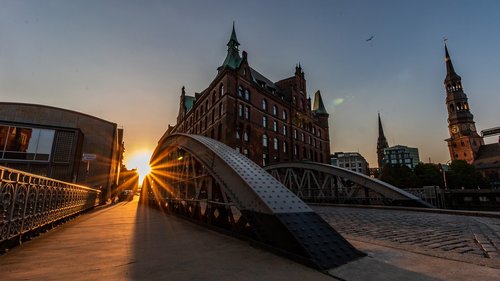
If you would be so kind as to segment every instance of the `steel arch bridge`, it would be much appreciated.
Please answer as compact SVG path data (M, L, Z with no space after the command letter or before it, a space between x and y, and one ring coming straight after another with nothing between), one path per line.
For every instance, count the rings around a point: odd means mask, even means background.
M300 198L308 202L335 203L377 205L385 205L433 208L433 206L412 194L394 186L374 178L342 168L325 164L314 162L288 162L267 166L263 168Z
M321 269L333 268L365 255L357 250L299 198L263 169L246 157L218 141L198 135L174 134L161 139L151 158L151 173L144 181L141 196L141 203L158 207L166 211L240 237L246 237L259 245L311 266Z

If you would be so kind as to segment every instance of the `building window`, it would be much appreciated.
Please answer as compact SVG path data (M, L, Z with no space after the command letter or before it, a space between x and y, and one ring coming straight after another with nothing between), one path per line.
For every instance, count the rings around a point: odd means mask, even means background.
M304 142L305 142L305 138L304 133L301 133L301 141Z
M268 100L264 99L262 101L262 110L267 111L267 101Z
M279 150L279 143L277 138L275 136L274 141L274 148L275 150Z
M286 153L287 153L288 145L286 141L283 141L283 152Z
M286 136L287 134L287 126L285 125L283 125L283 135Z
M283 110L282 115L283 120L286 121L287 121L287 114L286 110Z
M273 123L273 129L276 133L278 130L278 128L277 121L274 120Z
M276 116L278 115L278 110L276 105L273 105L272 112L273 115Z
M293 131L294 139L297 139L297 131L295 128Z
M238 115L240 118L243 117L243 106L242 104L238 104Z
M244 135L244 140L245 142L249 142L249 129L248 126L245 130Z
M298 151L298 149L297 145L294 145L294 150L293 148L294 155L297 155Z
M248 149L244 149L243 152L244 155L248 158L249 157L249 153Z
M236 139L239 140L241 139L241 128L238 126L236 129Z
M219 117L221 117L223 113L223 105L221 102L219 105Z
M245 119L250 120L250 108L249 106L245 106Z
M221 84L219 90L220 97L222 97L224 94L224 88L223 84Z
M238 95L239 97L243 97L243 89L240 85L238 88Z
M265 166L269 164L269 161L268 156L265 152L263 155L262 153L262 162L263 166Z
M245 100L250 101L250 93L248 89L246 89L245 92Z
M262 119L262 126L265 128L267 128L267 116L263 116Z
M308 135L308 144L311 144L311 137L312 136Z
M268 147L268 138L267 134L264 134L262 137L262 143L263 147Z

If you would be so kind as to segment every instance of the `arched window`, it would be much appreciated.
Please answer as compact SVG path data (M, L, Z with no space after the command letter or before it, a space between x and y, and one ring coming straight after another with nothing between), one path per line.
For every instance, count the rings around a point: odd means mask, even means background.
M221 98L224 94L224 86L222 83L219 88L219 94Z
M241 128L238 126L236 129L236 139L239 140L241 139L240 131L241 133Z
M245 130L244 135L244 140L245 142L249 142L249 128L248 126Z
M238 88L238 93L239 97L243 97L243 89L240 85Z
M263 116L262 119L262 126L265 128L267 128L267 116Z
M274 139L274 148L275 150L279 150L279 143L277 138L275 136Z
M264 134L262 137L262 143L263 147L266 147L267 149L268 145L268 138L267 134Z
M262 110L267 111L267 101L268 100L264 99L262 101Z
M223 113L223 105L222 101L219 105L219 117L221 117Z
M245 100L249 101L250 99L250 93L248 89L245 89Z
M286 121L287 121L287 114L286 110L283 110L282 115L283 120Z
M288 145L286 141L283 141L283 152L286 153L287 153Z
M468 103L466 102L465 101L463 105L464 109L468 110L466 109L468 109Z
M212 106L216 105L215 104L216 98L215 90L212 95Z
M273 121L273 129L276 133L278 130L278 128L277 121Z
M283 125L283 135L285 135L286 137L287 133L287 126L285 125Z
M278 110L276 105L273 105L272 112L273 115L277 116L278 112Z

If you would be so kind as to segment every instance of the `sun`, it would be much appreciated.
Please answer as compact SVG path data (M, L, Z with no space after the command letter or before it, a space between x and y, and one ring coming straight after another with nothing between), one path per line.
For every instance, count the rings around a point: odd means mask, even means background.
M144 177L150 173L151 169L149 165L149 162L152 152L148 151L139 151L134 153L129 157L127 157L126 161L126 165L128 169L137 169L137 171L139 175L139 184L141 185L143 181Z

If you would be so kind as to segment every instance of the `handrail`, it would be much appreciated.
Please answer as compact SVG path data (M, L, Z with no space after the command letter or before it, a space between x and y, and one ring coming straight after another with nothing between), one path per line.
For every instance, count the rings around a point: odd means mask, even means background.
M6 167L0 166L0 244L13 239L22 239L24 234L38 230L48 225L68 217L87 210L99 204L100 195L101 191L96 189L45 177Z

